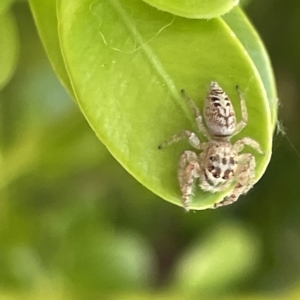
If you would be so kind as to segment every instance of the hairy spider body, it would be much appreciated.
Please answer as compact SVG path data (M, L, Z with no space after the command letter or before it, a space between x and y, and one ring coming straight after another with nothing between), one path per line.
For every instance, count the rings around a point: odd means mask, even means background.
M182 195L182 200L184 208L188 211L191 198L193 194L193 187L196 180L199 180L199 185L202 190L213 193L223 191L235 184L232 194L225 198L220 202L215 204L214 208L227 205L236 201L241 194L245 194L254 185L256 163L254 155L250 153L245 153L239 154L243 149L245 145L250 146L263 155L263 152L258 142L251 138L245 137L232 144L229 139L238 133L247 125L248 117L246 103L238 88L241 103L242 117L241 122L237 123L234 108L229 98L222 88L215 82L211 82L210 88L204 106L204 113L205 127L199 110L192 99L185 97L194 112L199 131L208 139L208 142L201 143L196 134L190 131L183 131L175 135L170 139L163 143L159 148L172 144L184 138L188 138L191 145L202 152L198 155L192 151L184 151L179 160L178 178Z

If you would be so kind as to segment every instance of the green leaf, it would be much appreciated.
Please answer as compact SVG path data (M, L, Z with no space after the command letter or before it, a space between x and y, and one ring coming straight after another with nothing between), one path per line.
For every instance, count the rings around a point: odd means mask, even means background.
M15 21L13 17L10 13L0 14L0 74L0 90L5 86L12 76L16 68L19 50L19 42L17 29Z
M186 141L158 151L157 146L172 135L185 129L197 131L194 118L180 92L182 88L202 107L211 80L217 80L233 100L239 120L240 116L240 103L235 87L238 83L246 99L249 116L249 122L245 129L231 141L247 136L254 138L260 143L266 155L262 156L253 152L257 160L256 181L262 176L271 157L272 135L276 113L271 116L271 111L276 111L276 103L268 100L268 95L275 94L272 85L273 75L269 67L266 72L262 66L269 63L258 37L249 23L240 10L234 10L240 26L232 25L230 17L226 19L203 20L190 20L159 11L138 0L121 0L99 1L85 0L74 2L63 0L58 2L58 16L55 15L55 1L46 0L51 9L42 9L38 0L30 0L43 41L52 62L67 87L74 92L82 112L97 135L123 167L145 186L163 198L177 205L181 205L181 196L177 180L177 165L180 154L185 150L191 149ZM210 207L232 191L230 189L222 193L206 193L197 188L191 209L204 209ZM47 17L52 20L51 27L42 19ZM57 32L56 19L59 24L59 38ZM253 46L247 48L248 38ZM257 54L258 59L252 59L253 53ZM247 152L253 150L246 148Z
M209 19L217 17L229 12L231 9L239 3L239 0L142 0L145 2L153 6L158 9L180 16L189 18L204 19Z

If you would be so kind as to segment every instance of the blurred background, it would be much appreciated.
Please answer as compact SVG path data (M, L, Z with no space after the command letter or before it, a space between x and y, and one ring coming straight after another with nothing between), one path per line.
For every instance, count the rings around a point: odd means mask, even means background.
M185 214L182 209L160 199L138 183L114 160L89 127L73 101L69 97L53 72L37 34L27 1L0 0L0 52L10 51L13 62L0 60L0 101L0 299L247 299L300 299L300 85L300 57L299 53L300 5L299 0L257 0L247 1L246 11L263 39L272 60L277 81L280 104L279 119L285 132L274 135L273 158L264 176L252 191L234 205L221 209Z

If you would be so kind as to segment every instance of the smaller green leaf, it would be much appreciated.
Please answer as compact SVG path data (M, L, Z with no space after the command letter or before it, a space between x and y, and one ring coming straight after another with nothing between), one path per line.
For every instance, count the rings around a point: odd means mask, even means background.
M218 17L228 12L235 6L239 3L239 0L142 0L160 10L161 10L180 16L188 18L203 19L209 19Z
M278 100L275 81L273 71L269 57L267 52L257 32L241 9L237 7L223 17L223 19L235 34L239 40L243 45L250 56L258 71L265 88L270 107L271 112L271 116L273 128L275 127L277 120L277 116Z
M65 66L61 52L60 47L58 35L57 25L56 6L56 0L29 0L30 5L40 36L45 48L51 63L58 76L63 84L67 89L72 96L73 94L73 90ZM74 95L72 99L76 99Z
M4 14L0 15L0 71L0 91L10 79L14 73L17 62L18 55L19 49L19 41L17 29L15 21L13 17L9 12Z

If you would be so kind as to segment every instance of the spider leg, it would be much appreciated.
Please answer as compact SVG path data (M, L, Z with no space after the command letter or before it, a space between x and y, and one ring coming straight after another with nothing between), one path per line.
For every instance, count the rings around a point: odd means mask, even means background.
M188 96L186 94L184 90L181 90L181 91L187 102L194 114L197 124L199 131L208 139L210 139L210 135L207 129L204 125L202 116L201 116L199 108L198 108L193 100Z
M251 147L261 154L264 155L264 153L259 143L253 139L248 137L245 137L239 140L234 144L234 148L237 152L241 152L243 149L245 145L247 145Z
M191 197L193 194L193 189L195 180L200 177L199 176L200 168L197 155L194 152L190 151L186 151L181 155L179 163L178 176L180 187L182 194L182 200L183 206L186 211L189 211L189 204Z
M196 135L195 133L186 130L174 135L168 140L159 145L158 148L161 149L172 144L177 142L183 139L188 138L189 142L191 146L197 149L202 150L202 145L199 139Z
M239 196L248 192L253 186L255 178L255 170L256 164L255 157L250 153L244 153L239 156L239 165L237 171L237 183L231 195L226 197L220 202L215 204L214 207L215 208L228 205L233 203L238 200Z
M241 110L242 114L242 119L236 126L236 128L233 134L231 135L235 135L237 134L247 125L248 121L248 115L246 103L245 99L242 94L239 88L239 86L236 86L237 91L240 99Z

